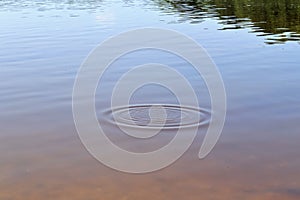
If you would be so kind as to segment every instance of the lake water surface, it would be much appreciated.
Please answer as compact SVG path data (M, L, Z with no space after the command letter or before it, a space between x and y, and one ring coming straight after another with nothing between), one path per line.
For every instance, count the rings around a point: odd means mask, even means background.
M300 50L300 2L296 0L242 0L238 1L230 0L177 1L161 0L102 0L55 1L21 0L17 1L1 0L0 5L0 194L0 200L67 199L77 200L112 199L211 199L280 200L300 198ZM130 67L151 62L166 64L175 68L189 79L199 98L205 121L191 147L177 162L166 168L156 172L139 175L126 174L106 167L94 159L85 149L78 137L73 120L72 111L72 91L77 71L85 58L98 44L109 37L125 31L142 27L153 27L173 29L189 36L205 48L216 64L223 78L227 95L227 117L221 137L215 148L207 158L199 160L197 156L209 121L210 102L207 90L203 81L187 62L171 54L149 50L126 55L115 62L103 77L96 94L96 107L99 111L109 104L110 90L117 79ZM148 140L136 141L116 133L113 123L107 123L106 127L110 138L121 147L132 151L147 152L161 147L173 137L173 133L161 135ZM167 90L156 85L150 85L138 90L132 98L133 105L154 103L161 104L176 103L176 98ZM146 118L143 107L135 117L142 122ZM109 118L99 114L99 121ZM177 118L176 111L172 120Z

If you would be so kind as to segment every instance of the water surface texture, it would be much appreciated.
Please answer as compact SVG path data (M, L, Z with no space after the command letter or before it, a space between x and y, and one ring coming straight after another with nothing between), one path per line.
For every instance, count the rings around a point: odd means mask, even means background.
M1 0L0 8L0 200L67 199L77 200L122 199L196 199L295 200L300 198L300 135L299 131L300 107L300 2L296 0L204 0L200 1L158 0L99 0L55 1L21 0L17 1ZM186 61L172 54L155 50L139 51L125 55L112 64L103 76L96 93L96 105L99 121L103 122L109 138L121 147L130 151L145 152L152 151L163 146L173 138L180 119L185 119L187 124L201 124L196 139L189 150L174 164L157 172L140 175L125 174L106 167L97 161L85 150L76 132L72 114L72 96L73 84L80 65L92 49L108 37L129 30L142 27L155 27L172 29L184 33L195 40L206 49L218 67L223 78L227 94L227 116L222 136L210 156L200 161L197 156L210 118L210 102L208 92L204 82ZM131 98L131 117L121 109L116 111L123 126L147 125L149 121L149 112L154 119L153 127L161 125L161 115L166 115L167 127L163 134L159 134L147 140L132 139L127 135L122 135L113 121L109 109L111 90L118 79L131 67L152 62L171 66L187 77L198 96L201 110L183 109L183 115L176 106L177 100L169 90L158 85L148 85L137 90ZM202 122L193 122L193 115L199 112L202 117ZM154 107L150 105L166 105L167 111L163 114L159 106Z

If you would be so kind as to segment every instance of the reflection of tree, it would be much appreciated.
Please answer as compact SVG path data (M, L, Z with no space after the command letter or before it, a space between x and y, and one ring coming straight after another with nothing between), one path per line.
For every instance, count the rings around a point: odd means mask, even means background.
M279 28L289 28L291 31L300 32L300 0L272 0L268 1L264 0L213 0L212 2L218 7L227 8L219 11L220 15L224 15L226 16L230 15L234 15L238 18L244 18L246 17L250 19L260 27L269 33L277 33L284 32Z
M252 27L255 32L260 32L274 36L272 40L276 41L295 40L300 40L300 0L269 0L271 1L263 0L164 0L159 2L162 6L167 4L169 8L193 22L195 17L202 18L214 16L218 16L220 23L225 24L224 29Z

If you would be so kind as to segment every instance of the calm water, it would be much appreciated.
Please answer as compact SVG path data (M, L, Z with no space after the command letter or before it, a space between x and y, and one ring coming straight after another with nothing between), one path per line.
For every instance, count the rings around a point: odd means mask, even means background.
M15 1L1 0L0 5L0 183L0 200L33 199L211 199L262 199L267 200L300 199L300 135L299 131L300 109L300 2L296 0L241 0L165 1L161 0L103 1L92 0L64 1ZM213 152L205 160L198 160L197 155L205 133L206 123L200 129L196 139L192 146L182 158L169 167L154 173L139 175L126 174L109 169L92 158L84 148L79 139L73 122L71 100L74 80L80 65L89 52L106 38L124 31L140 27L156 27L167 28L179 31L193 38L206 49L218 67L224 80L228 101L227 119L221 138ZM116 80L130 67L149 62L156 62L170 65L188 77L200 98L205 120L209 119L210 103L205 85L187 63L174 55L150 50L126 55L113 64L104 77L97 91L96 106L100 111L108 105L110 90ZM172 133L142 141L131 140L112 131L109 137L121 147L136 151L145 152L159 148L172 138ZM176 99L166 89L153 85L139 89L132 99L132 104L147 103L176 103ZM136 117L141 123L146 118L142 109L138 109ZM108 122L106 130L114 130L114 124ZM100 118L100 120L109 120L109 115ZM176 120L176 112L172 117Z

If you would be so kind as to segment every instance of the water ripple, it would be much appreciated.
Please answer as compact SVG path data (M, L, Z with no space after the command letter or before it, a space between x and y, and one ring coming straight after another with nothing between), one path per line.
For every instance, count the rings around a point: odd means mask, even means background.
M134 128L164 129L168 129L185 128L206 125L209 121L209 117L210 113L208 110L201 108L196 108L185 106L176 105L168 104L163 105L157 104L139 104L135 105L131 105L127 107L126 106L108 110L105 111L103 119L109 120L110 123L115 125L117 124L123 126Z

